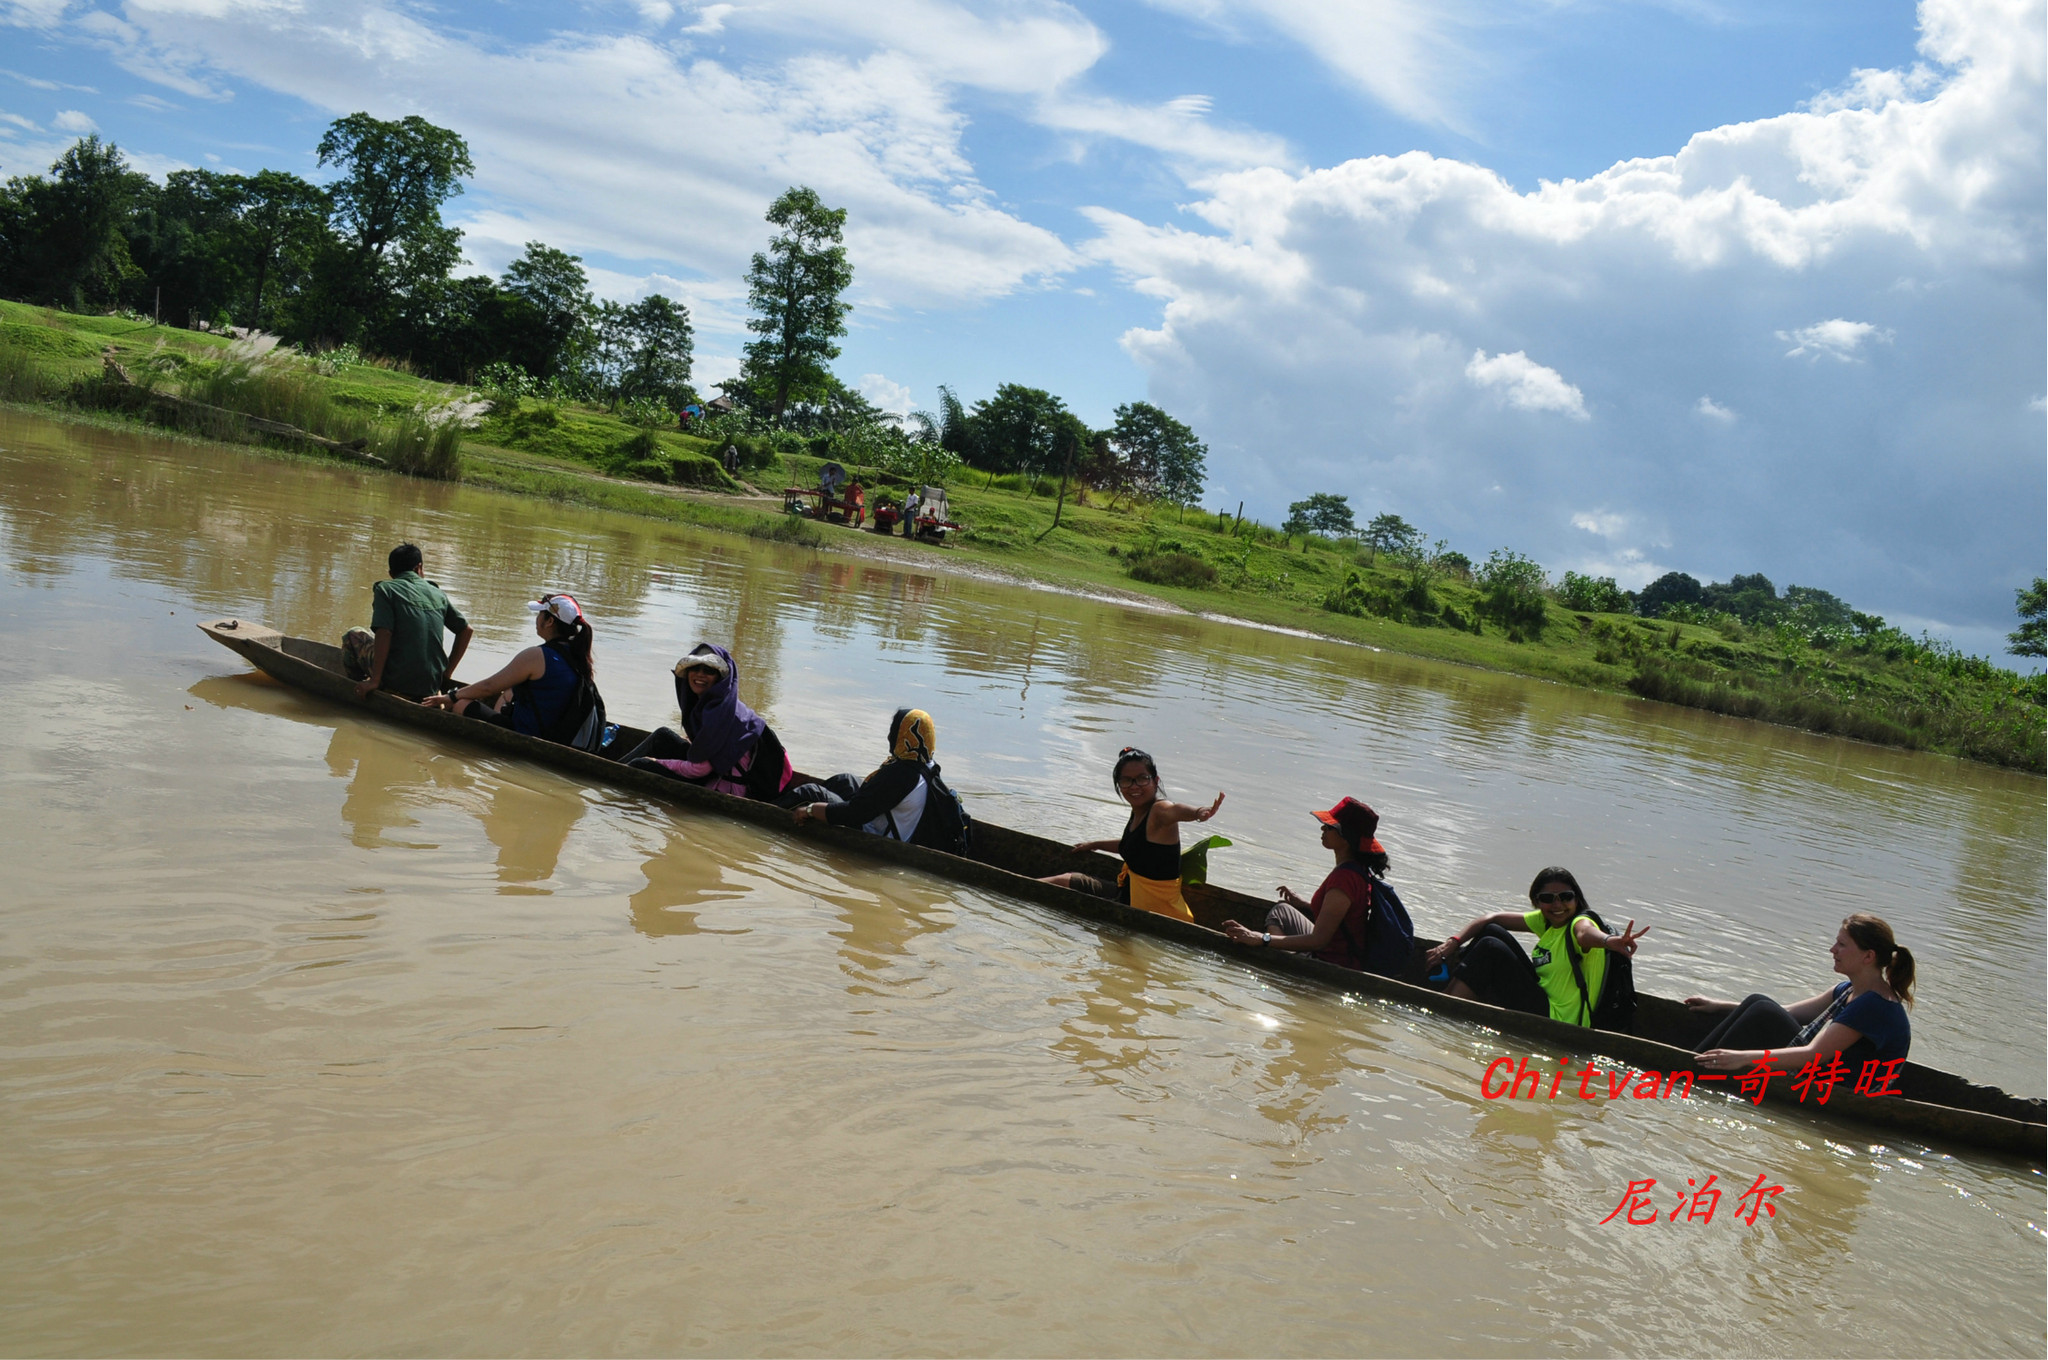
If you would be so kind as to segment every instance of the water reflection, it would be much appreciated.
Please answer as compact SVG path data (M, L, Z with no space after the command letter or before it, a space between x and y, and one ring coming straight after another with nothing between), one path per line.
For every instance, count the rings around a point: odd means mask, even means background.
M751 896L758 880L748 873L749 859L734 864L729 848L724 860L701 849L683 827L671 827L662 833L661 848L642 861L645 885L628 899L635 929L650 937L705 934L743 935L749 933L746 927L720 929L701 926L699 913L684 908L741 902Z

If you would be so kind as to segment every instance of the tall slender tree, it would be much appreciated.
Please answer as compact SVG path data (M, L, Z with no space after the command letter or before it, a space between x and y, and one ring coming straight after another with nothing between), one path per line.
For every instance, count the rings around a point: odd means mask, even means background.
M769 407L772 420L780 425L791 401L823 397L828 386L827 362L841 354L836 340L846 333L845 318L851 306L841 298L854 276L841 238L847 211L827 208L815 191L798 185L786 191L770 207L765 220L782 229L771 241L767 252L753 255L748 276L749 302L755 314L747 324L761 338L747 345L743 380Z

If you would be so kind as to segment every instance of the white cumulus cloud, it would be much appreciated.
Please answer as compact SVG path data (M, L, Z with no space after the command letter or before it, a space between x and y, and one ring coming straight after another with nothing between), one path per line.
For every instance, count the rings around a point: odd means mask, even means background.
M862 396L882 411L899 416L907 416L915 407L912 390L907 386L896 382L879 373L869 373L862 376L858 389Z
M1834 590L1865 608L1961 619L2009 616L2011 583L2038 573L2047 493L2038 419L2021 415L2044 366L2044 200L2048 200L2041 0L1923 0L1923 68L1881 81L1865 72L1803 111L1700 131L1675 151L1521 191L1486 167L1414 152L1297 171L1272 166L1213 175L1179 219L1155 223L1098 208L1086 250L1161 305L1157 323L1127 332L1124 346L1148 371L1152 395L1204 433L1217 477L1264 494L1263 514L1322 486L1348 486L1360 508L1393 510L1475 554L1506 545L1543 559L1585 505L1606 502L1631 523L1604 556L1615 566L1655 559L1706 577L1753 571ZM1758 313L1829 318L1759 346ZM1830 362L1824 380L1782 354L1861 360L1888 343L1899 363ZM1507 399L1473 402L1474 382ZM1530 420L1531 406L1572 418Z
M1535 412L1556 411L1580 420L1589 419L1580 390L1562 377L1556 370L1534 362L1522 351L1489 356L1482 350L1475 350L1465 369L1465 377L1475 385L1500 391L1508 403L1518 409Z
M52 126L65 133L82 136L97 131L98 124L88 115L78 110L61 110L52 119Z
M1858 362L1857 353L1867 339L1889 344L1894 337L1892 331L1880 329L1873 324L1836 318L1791 331L1780 331L1776 333L1779 340L1793 344L1794 348L1785 353L1788 358L1808 356L1814 359L1829 357L1844 362Z
M1702 395L1693 408L1696 414L1711 421L1725 425L1734 423L1737 418L1735 411L1714 401L1708 396Z

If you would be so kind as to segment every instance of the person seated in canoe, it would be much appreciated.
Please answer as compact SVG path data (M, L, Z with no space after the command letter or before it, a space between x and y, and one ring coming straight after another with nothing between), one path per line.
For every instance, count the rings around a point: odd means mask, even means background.
M1098 852L1119 854L1125 863L1114 883L1076 872L1055 875L1039 880L1185 921L1194 920L1181 892L1179 828L1182 822L1207 822L1217 813L1225 796L1221 791L1207 808L1172 802L1161 797L1159 776L1153 758L1141 749L1126 747L1120 751L1112 769L1113 786L1133 810L1119 840L1084 841L1072 847L1077 853Z
M345 664L360 697L380 689L416 701L447 687L473 636L473 628L437 585L423 577L423 552L408 541L392 549L387 557L388 579L373 585L371 629L351 628L343 639ZM454 634L453 649L443 652L443 631Z
M1322 827L1321 844L1332 853L1336 865L1306 902L1284 885L1278 888L1279 903L1267 912L1264 931L1255 932L1234 920L1223 922L1222 932L1237 943L1309 953L1319 959L1356 970L1397 978L1405 971L1413 945L1413 927L1405 907L1384 879L1390 860L1375 836L1379 817L1370 806L1347 796L1331 809L1313 814Z
M965 854L967 818L957 798L941 779L939 766L932 761L936 748L935 726L929 714L917 709L898 709L891 719L887 735L889 758L867 777L839 773L820 783L805 783L785 792L776 802L793 808L794 821L860 828L870 833L954 854Z
M1739 1003L1700 996L1687 997L1685 1004L1695 1013L1724 1015L1697 1047L1702 1066L1718 1070L1748 1070L1767 1058L1772 1070L1795 1075L1808 1060L1838 1054L1856 1071L1863 1062L1903 1060L1910 1050L1909 1007L1916 968L1911 951L1897 943L1889 923L1873 915L1858 912L1844 919L1831 947L1833 970L1846 978L1825 992L1785 1007L1763 994L1752 994Z
M793 770L781 742L769 725L738 698L738 664L724 647L702 642L673 667L683 734L662 726L620 760L632 766L736 796L772 802L792 784Z
M1484 915L1428 953L1430 967L1448 966L1446 993L1590 1028L1599 999L1609 951L1633 957L1648 927L1636 931L1633 920L1620 934L1610 934L1585 912L1590 907L1574 876L1564 868L1545 868L1531 883L1528 896L1535 910ZM1533 958L1510 933L1519 931L1538 936Z
M572 595L550 592L528 603L541 642L518 653L504 668L484 680L426 698L425 703L518 732L594 752L602 743L605 720L604 704L594 682L593 629Z

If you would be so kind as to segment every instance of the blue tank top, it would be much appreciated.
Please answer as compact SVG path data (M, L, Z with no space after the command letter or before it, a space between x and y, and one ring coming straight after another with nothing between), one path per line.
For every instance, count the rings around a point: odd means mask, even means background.
M542 643L545 673L540 679L524 682L515 687L511 721L511 729L527 735L543 736L561 717L567 705L573 701L581 681L572 666L552 644Z

